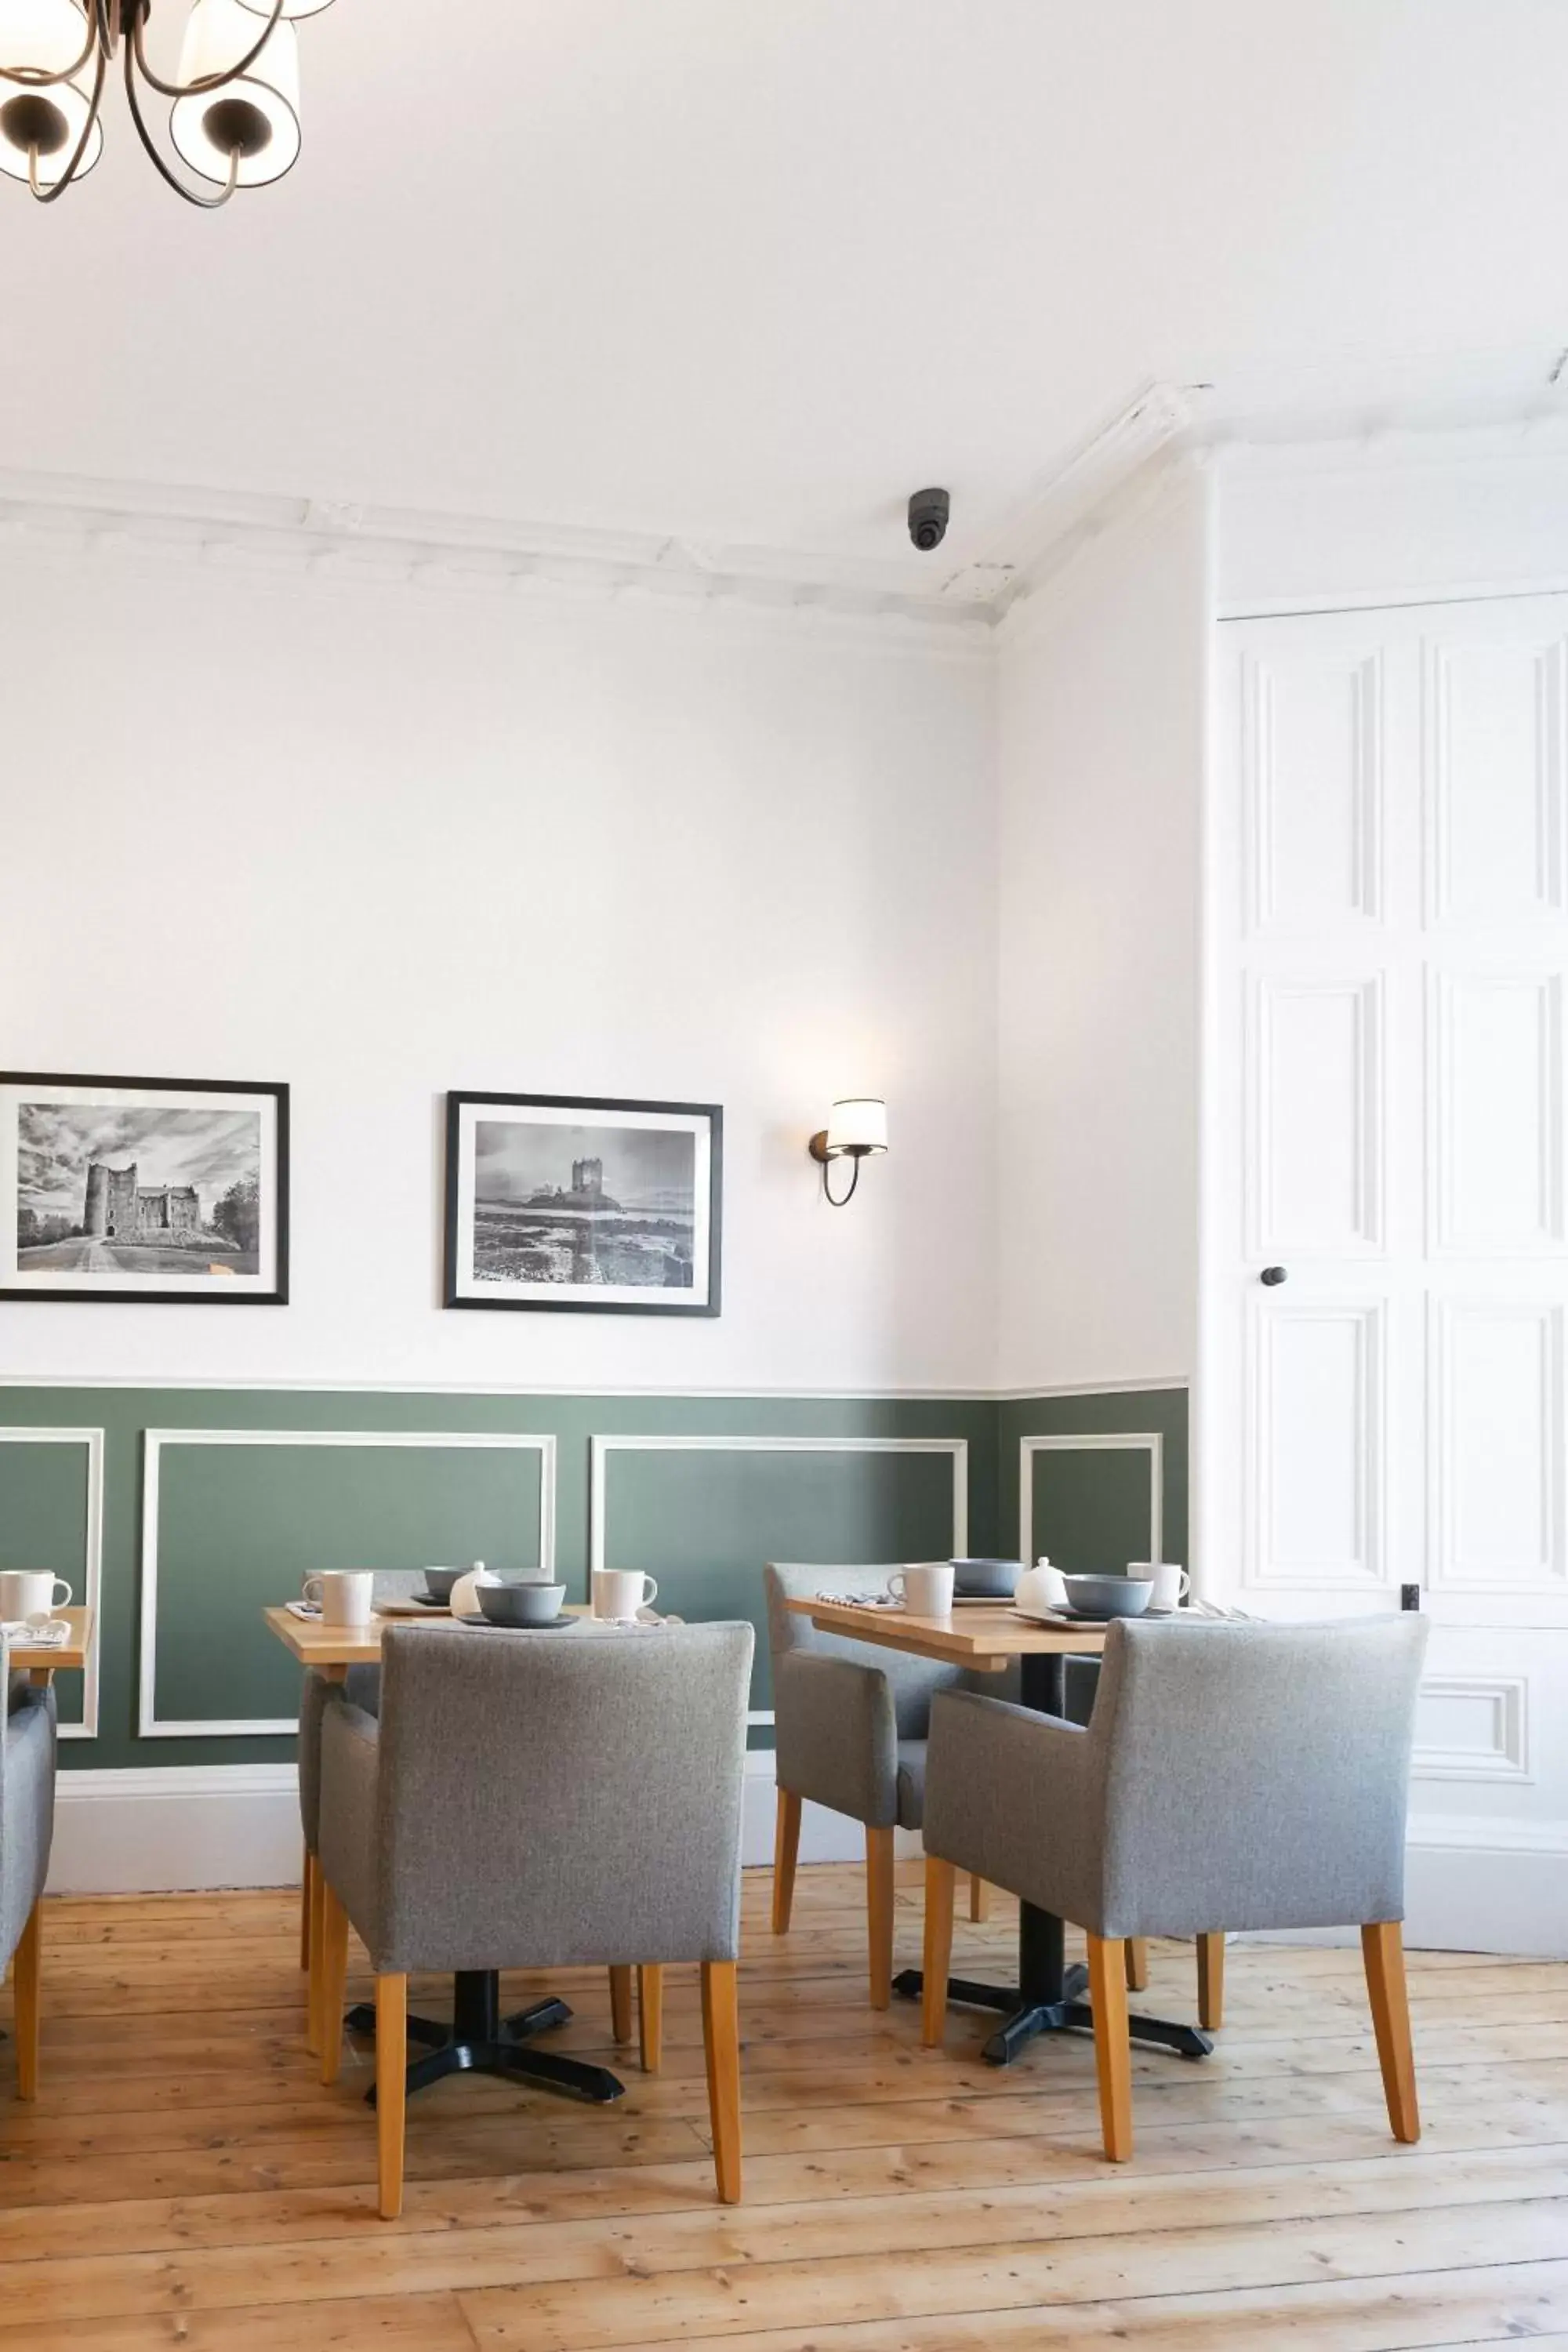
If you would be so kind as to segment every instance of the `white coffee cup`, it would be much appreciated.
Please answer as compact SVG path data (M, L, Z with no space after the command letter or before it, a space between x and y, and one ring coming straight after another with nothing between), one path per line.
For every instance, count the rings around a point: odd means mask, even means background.
M599 1569L592 1572L592 1614L597 1620L622 1622L635 1622L642 1609L650 1606L659 1591L655 1580L643 1572Z
M374 1576L371 1570L325 1570L304 1579L302 1599L319 1604L323 1624L352 1628L367 1627L373 1614Z
M41 1571L5 1571L0 1574L0 1618L7 1622L22 1622L37 1615L47 1615L72 1601L72 1588L65 1579Z
M916 1615L940 1617L951 1614L954 1591L954 1570L951 1562L913 1564L894 1572L888 1580L888 1590L908 1612Z
M1127 1572L1131 1578L1148 1578L1153 1586L1149 1606L1154 1612L1174 1611L1191 1590L1191 1577L1181 1564L1166 1562L1129 1563Z

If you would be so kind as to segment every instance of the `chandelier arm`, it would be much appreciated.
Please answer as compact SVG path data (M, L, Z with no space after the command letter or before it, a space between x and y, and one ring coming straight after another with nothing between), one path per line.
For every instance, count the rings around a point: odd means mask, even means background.
M95 6L87 9L88 37L80 55L67 68L53 72L38 67L12 68L0 65L0 79L31 89L49 88L70 80L89 64L100 44L100 28Z
M236 190L240 156L237 149L230 149L228 183L221 193L209 196L190 190L163 161L146 126L136 90L132 43L126 43L124 76L128 105L140 141L156 170L168 185L186 202L200 209L217 209L229 201Z
M41 204L54 203L72 183L82 161L100 114L107 66L107 49L100 44L87 118L69 163L63 173L47 190L41 187L37 178L37 147L30 144L28 152L28 186L35 199Z
M284 0L272 0L271 11L260 35L250 49L234 65L221 73L199 77L187 86L167 82L153 71L146 59L142 33L147 13L145 0L137 0L127 46L127 86L130 86L130 59L132 54L142 79L159 94L176 100L223 88L242 78L258 60L283 15Z

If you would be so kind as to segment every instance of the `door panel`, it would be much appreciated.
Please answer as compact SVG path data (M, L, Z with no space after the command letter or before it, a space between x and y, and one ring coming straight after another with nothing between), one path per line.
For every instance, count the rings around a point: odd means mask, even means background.
M1260 1255L1352 1255L1382 1250L1384 1239L1383 1000L1379 979L1336 981L1264 977L1258 981L1252 1002L1249 1065L1252 1125L1246 1175L1252 1248Z

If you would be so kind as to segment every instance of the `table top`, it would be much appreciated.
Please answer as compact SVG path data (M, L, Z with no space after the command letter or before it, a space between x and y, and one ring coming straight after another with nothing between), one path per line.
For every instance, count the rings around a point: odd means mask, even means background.
M382 1635L389 1623L401 1626L432 1624L450 1627L454 1621L446 1611L373 1616L368 1625L357 1628L325 1624L320 1620L297 1617L285 1606L270 1606L261 1612L268 1628L301 1664L324 1673L380 1661ZM584 1604L567 1604L563 1615L587 1615Z
M42 1645L14 1637L9 1649L9 1664L13 1670L51 1671L84 1668L88 1662L94 1632L94 1612L86 1606L69 1606L50 1613L68 1622L71 1630L64 1645Z
M982 1671L1003 1672L1011 1658L1026 1654L1099 1654L1104 1648L1106 1627L1098 1624L1077 1627L1026 1619L1007 1604L955 1607L951 1616L936 1617L807 1597L787 1601L787 1609L808 1617L817 1630Z

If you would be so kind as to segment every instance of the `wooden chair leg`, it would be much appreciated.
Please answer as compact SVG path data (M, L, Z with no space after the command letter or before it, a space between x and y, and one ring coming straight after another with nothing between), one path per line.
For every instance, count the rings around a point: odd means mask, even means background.
M312 1903L312 1886L316 1858L307 1845L303 1853L300 1930L300 1964L301 1970L309 1972L310 1964Z
M972 1924L985 1924L989 1916L989 1888L987 1881L972 1872L969 1875L969 1917Z
M633 1968L629 1965L611 1965L608 1969L613 2037L619 2043L629 2042L632 2033Z
M407 1978L405 1974L386 1974L375 1977L376 2050L375 2064L378 2175L378 2211L383 2220L397 2220L403 2204L405 2130Z
M737 1970L735 1962L704 1962L701 1967L701 2001L705 2055L718 2195L721 2201L730 2205L741 2201L742 2190L742 2131Z
M1226 1937L1223 1932L1199 1934L1197 1940L1198 2009L1200 2024L1206 2030L1218 2030L1223 2022Z
M791 1922L801 1822L802 1799L781 1787L777 1790L772 1918L773 1932L777 1936L787 1932Z
M1148 1938L1140 1937L1125 1938L1125 1980L1128 1990L1142 1991L1147 1988L1149 1978L1149 1958Z
M310 1968L307 1983L307 2047L319 2055L322 2046L322 2024L321 1963L323 1942L326 1885L325 1875L319 1854L314 1859L310 1885Z
M661 2065L664 1971L661 1964L643 1964L637 1969L639 2044L640 2063L644 2073L658 2074Z
M881 2011L890 2007L891 1993L894 1911L894 1829L890 1826L866 1829L868 1918L870 2000L872 2008Z
M347 1969L349 1917L337 1894L322 1874L323 1898L317 1971L319 1986L318 2027L321 2082L326 2084L335 2084L340 2073L342 2032L342 2025Z
M955 1865L928 1853L925 1866L925 1901L921 2040L925 2047L939 2048L944 2042L947 2014L947 1990L953 1932Z
M1087 1939L1090 1995L1104 2149L1110 2161L1126 2161L1132 2152L1131 2084L1125 1958L1120 1939L1103 1939L1090 1934Z
M34 1904L15 1954L15 2030L16 2044L16 2096L29 2102L37 2097L38 2064L40 2013L40 1983L42 1899Z
M1363 1926L1362 1937L1365 1973L1390 2124L1395 2139L1412 2145L1419 2140L1421 2133L1412 2043L1401 1924L1391 1922Z

